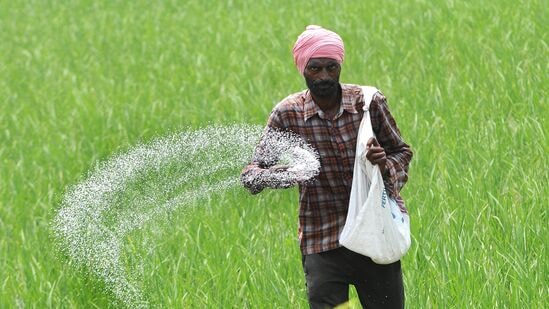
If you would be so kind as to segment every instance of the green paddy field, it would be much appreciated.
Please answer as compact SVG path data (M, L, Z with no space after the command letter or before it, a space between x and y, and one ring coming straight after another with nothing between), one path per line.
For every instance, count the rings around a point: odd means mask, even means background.
M0 308L116 308L122 306L101 280L75 265L58 248L50 227L66 189L84 179L90 169L117 153L174 132L197 129L212 124L264 124L272 107L283 97L306 87L293 64L290 47L307 24L319 24L341 34L347 50L341 82L378 86L384 93L403 135L414 151L409 181L402 193L411 214L413 245L403 263L408 308L547 308L549 304L548 221L549 197L548 122L549 62L549 5L543 0L509 1L285 1L0 1ZM134 235L125 241L128 271L139 265L140 286L151 308L307 308L306 294L297 240L297 190L267 191L255 197L240 188L211 196L159 222L151 235ZM352 291L349 307L360 307Z

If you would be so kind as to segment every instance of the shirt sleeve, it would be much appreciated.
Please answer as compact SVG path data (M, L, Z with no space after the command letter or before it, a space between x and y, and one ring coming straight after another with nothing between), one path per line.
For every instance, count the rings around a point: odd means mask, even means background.
M384 149L387 157L386 166L386 172L383 176L385 186L390 196L397 197L408 179L408 168L412 158L413 154L409 146L404 141L401 136L400 131L394 119L389 110L385 96L379 92L374 95L370 104L370 116L374 133L380 144Z

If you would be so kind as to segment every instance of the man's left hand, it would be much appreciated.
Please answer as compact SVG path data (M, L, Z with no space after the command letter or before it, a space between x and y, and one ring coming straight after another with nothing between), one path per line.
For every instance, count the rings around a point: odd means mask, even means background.
M383 175L384 175L386 171L386 166L385 168L387 158L383 147L381 147L379 143L375 137L373 137L368 140L366 147L370 150L366 153L366 157L372 164L376 165L375 164L379 165L380 170L382 174Z

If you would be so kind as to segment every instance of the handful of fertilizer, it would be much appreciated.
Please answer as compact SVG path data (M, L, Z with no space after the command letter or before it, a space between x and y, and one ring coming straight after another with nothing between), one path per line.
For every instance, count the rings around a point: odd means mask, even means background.
M256 172L245 173L242 178L242 182L246 184L246 187L251 188L252 193L257 193L266 187L278 189L279 188L288 188L298 184L306 184L312 181L319 174L320 166L319 156L316 150L298 135L292 132L276 130L277 129L267 128L256 150L252 161L258 163L259 167L263 168L260 173Z

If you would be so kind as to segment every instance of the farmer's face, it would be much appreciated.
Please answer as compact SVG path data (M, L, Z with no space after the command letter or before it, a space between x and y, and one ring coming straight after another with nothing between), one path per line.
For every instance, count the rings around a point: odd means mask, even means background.
M308 87L313 95L317 97L331 97L339 91L339 78L341 70L341 66L336 60L329 58L311 58L306 66L303 74Z

